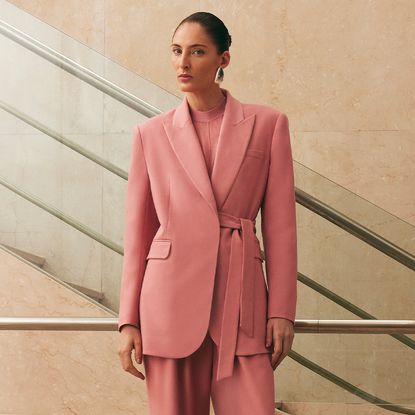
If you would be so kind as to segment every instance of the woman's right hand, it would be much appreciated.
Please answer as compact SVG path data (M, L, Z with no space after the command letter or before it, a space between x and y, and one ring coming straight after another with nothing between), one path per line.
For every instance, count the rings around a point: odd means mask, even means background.
M140 330L136 327L128 324L121 327L120 336L120 344L118 350L118 354L120 358L122 366L124 370L141 379L144 380L145 378L144 374L139 371L134 365L131 357L131 353L134 348L135 352L135 359L137 363L142 364L142 343L141 334Z

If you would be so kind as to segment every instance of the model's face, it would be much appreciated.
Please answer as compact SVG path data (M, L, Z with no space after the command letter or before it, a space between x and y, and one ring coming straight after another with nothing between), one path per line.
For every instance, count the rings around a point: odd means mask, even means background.
M206 90L213 86L216 72L220 65L223 69L228 65L230 58L229 50L219 55L215 45L206 33L202 26L197 23L183 23L177 30L172 40L171 51L171 62L176 74L180 89L185 92L192 92ZM184 73L191 75L190 79L185 80L177 76Z

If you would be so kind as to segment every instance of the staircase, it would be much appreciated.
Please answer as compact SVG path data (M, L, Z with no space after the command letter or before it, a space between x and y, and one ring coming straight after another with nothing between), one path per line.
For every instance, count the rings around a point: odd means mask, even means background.
M0 201L0 274L3 289L0 294L1 317L117 317L119 289L123 253L122 242L124 199L133 125L177 105L182 100L140 77L5 1L0 0L0 49L2 53L0 100ZM415 234L413 226L295 161L299 246L299 287L298 316L312 320L328 319L413 319L414 305ZM145 384L122 371L116 352L118 336L115 326L112 331L63 331L0 330L0 363L4 375L0 377L0 413L61 414L145 414L148 409ZM405 334L317 333L296 333L293 349L275 372L276 414L368 414L395 413L415 414L415 332Z

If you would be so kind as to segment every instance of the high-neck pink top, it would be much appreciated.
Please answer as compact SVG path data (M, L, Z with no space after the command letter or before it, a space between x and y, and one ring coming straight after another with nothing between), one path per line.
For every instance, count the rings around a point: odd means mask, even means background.
M207 111L203 111L192 109L189 104L189 110L204 156L209 177L211 177L218 141L220 129L226 104L226 96L219 105Z

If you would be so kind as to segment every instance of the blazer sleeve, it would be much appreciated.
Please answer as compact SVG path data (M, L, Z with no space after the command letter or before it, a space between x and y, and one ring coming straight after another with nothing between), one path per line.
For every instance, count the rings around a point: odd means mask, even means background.
M130 324L140 329L139 306L142 283L146 264L146 258L153 238L160 224L157 217L150 188L150 182L145 160L142 141L139 126L135 124L133 131L132 147L125 202L124 247L124 253L120 292L118 327L119 332L124 324Z
M265 255L265 264L268 289L268 299L267 318L278 317L286 318L294 323L295 319L297 298L297 244L296 221L296 209L293 161L290 141L289 124L286 114L281 112L278 116L272 138L270 154L270 161L268 177L265 192L261 206L261 226Z

